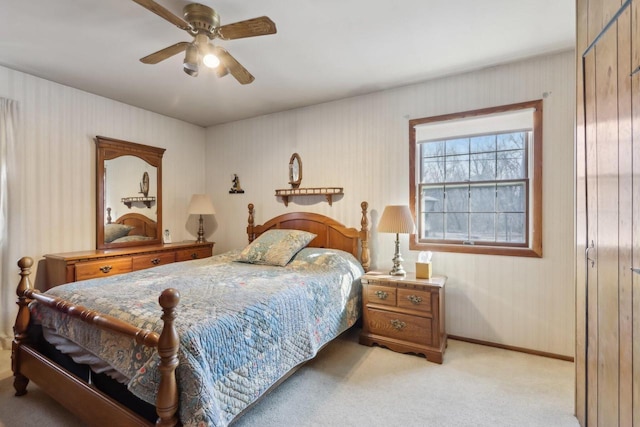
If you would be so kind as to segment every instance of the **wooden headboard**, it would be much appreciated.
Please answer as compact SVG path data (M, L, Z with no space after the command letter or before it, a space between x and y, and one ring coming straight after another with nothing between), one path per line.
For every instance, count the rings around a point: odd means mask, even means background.
M143 215L136 213L129 213L119 217L116 221L116 223L135 227L127 234L131 236L139 235L156 238L158 237L157 230L157 223L151 219Z
M361 263L364 269L368 271L370 264L368 241L369 236L367 215L368 203L364 200L361 204L362 213L361 220L361 229L349 228L337 221L321 214L302 212L287 213L273 218L261 225L254 225L254 206L251 202L248 206L249 213L247 231L249 243L266 231L272 229L291 229L308 231L317 235L308 246L313 247L339 249L353 254Z

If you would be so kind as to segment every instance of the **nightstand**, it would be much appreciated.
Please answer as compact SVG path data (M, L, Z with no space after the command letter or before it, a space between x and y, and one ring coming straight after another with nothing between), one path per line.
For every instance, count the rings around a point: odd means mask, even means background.
M423 354L430 361L441 364L446 346L444 286L446 281L446 276L434 276L429 279L417 279L414 273L409 273L405 276L393 276L379 272L370 272L361 277L363 297L363 329L359 339L360 344L369 345L377 344L398 352Z

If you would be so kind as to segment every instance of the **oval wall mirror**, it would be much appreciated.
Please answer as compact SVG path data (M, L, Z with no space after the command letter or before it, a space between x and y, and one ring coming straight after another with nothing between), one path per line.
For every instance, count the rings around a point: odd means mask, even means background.
M162 217L162 157L165 149L104 137L96 136L97 157L96 174L97 181L96 244L97 249L104 249L156 244L161 243Z
M289 168L289 184L294 188L298 188L300 185L302 177L302 164L300 156L296 152L290 157Z

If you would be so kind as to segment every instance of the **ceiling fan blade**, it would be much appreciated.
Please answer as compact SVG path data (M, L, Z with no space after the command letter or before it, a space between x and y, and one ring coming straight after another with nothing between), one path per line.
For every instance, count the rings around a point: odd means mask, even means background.
M228 69L229 73L234 76L239 83L244 84L248 84L254 81L254 76L249 73L240 63L223 48L216 46L215 49L215 54L220 60L222 64Z
M132 0L135 2L173 24L182 29L189 31L193 29L190 24L181 18L177 16L164 7L152 0Z
M229 72L227 68L221 63L219 66L214 69L214 71L217 77L220 78L226 76Z
M269 18L265 16L255 18L230 24L224 25L218 28L218 33L221 38L227 40L272 34L277 32L275 23Z
M157 64L157 63L183 51L188 47L190 43L186 42L180 42L173 45L163 49L144 57L139 60L146 64Z

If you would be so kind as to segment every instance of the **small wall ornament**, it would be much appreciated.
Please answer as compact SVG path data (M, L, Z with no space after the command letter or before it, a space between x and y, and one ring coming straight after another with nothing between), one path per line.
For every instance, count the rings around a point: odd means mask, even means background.
M289 183L291 187L295 189L299 188L301 182L302 176L302 162L300 157L298 153L294 153L290 158L289 167Z
M229 191L230 194L235 194L244 193L244 191L241 187L239 178L237 174L233 174L233 178L232 181L233 185L231 189Z

